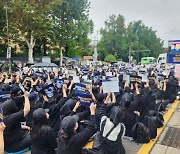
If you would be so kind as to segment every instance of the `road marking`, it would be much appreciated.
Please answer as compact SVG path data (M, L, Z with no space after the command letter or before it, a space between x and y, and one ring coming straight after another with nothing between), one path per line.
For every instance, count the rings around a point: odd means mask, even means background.
M93 145L93 141L89 142L83 147L87 149L92 149Z
M168 110L168 111L164 116L164 126L160 128L157 129L157 137L149 142L148 144L143 144L141 148L139 149L138 154L148 154L151 150L161 134L168 122L172 115L176 109L178 105L180 102L180 100L176 100L174 103L173 102L171 106Z

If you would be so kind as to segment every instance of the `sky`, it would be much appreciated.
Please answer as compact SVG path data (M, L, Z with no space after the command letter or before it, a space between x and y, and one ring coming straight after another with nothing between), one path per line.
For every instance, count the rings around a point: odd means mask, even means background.
M152 27L152 29L157 31L157 36L163 40L164 40L164 46L167 47L168 45L168 40L180 40L180 0L89 0L91 4L90 5L90 13L89 17L93 20L94 24L94 34L90 35L91 39L97 39L97 33L100 29L100 28L104 26L104 21L106 21L111 14L115 14L116 15L120 14L124 16L126 21L125 20L126 26L129 22L133 21L142 20L145 25L149 27Z

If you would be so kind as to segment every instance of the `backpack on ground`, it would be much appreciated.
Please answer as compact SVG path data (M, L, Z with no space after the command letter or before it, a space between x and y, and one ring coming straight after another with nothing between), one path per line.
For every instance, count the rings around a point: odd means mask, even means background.
M152 139L156 138L157 134L157 127L158 129L157 124L157 117L153 116L152 117L146 116L145 117L142 122L144 123L147 128L149 128L151 135L150 139L151 138Z
M146 127L143 123L139 122L135 124L132 129L133 135L133 139L138 143L149 143L149 142L151 138L151 134L149 128Z
M149 116L152 117L156 117L156 122L157 128L161 128L164 124L164 118L162 113L152 110L150 111L149 112Z

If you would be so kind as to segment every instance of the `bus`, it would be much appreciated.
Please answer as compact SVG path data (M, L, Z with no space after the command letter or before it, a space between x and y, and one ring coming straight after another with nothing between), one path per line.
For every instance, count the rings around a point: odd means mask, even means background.
M155 58L153 57L142 57L141 60L141 64L148 64L155 63Z

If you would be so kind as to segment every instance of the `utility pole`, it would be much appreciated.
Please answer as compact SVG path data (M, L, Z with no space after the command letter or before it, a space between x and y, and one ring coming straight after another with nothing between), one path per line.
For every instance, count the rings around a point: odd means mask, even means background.
M63 64L63 52L64 48L62 46L60 49L60 64L61 68Z
M6 22L7 36L7 46L8 44L7 51L7 59L9 59L9 73L11 69L11 49L9 45L10 44L9 41L9 30L8 17L8 5L7 1L5 5L6 15Z
M130 44L129 55L129 65L131 62L131 46Z

